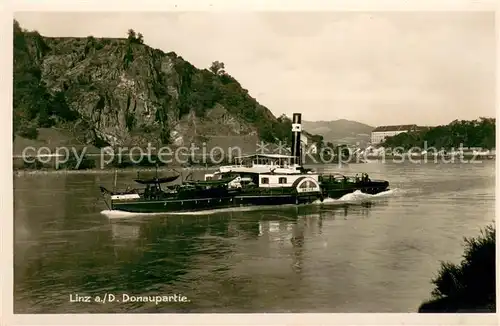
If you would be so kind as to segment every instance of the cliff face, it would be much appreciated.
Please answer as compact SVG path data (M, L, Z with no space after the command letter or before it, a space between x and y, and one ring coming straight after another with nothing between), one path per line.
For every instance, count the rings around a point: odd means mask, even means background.
M148 142L180 145L195 141L203 141L211 136L257 135L265 141L287 138L290 132L288 119L276 119L268 109L261 105L233 78L223 70L224 66L216 62L210 69L198 69L173 52L167 53L142 44L142 36L130 33L128 39L80 38L54 38L42 37L36 32L23 31L15 21L14 26L14 132L27 138L36 138L36 127L60 127L70 130L84 142L99 145L141 145Z

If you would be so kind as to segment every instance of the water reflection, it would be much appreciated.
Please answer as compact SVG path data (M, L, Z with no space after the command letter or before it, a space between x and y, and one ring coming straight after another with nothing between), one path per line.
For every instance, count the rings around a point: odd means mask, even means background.
M294 260L292 264L297 271L301 265L300 258L302 249L307 239L322 234L323 220L334 220L338 214L345 218L351 212L356 217L367 217L370 205L350 205L339 207L312 207L266 210L251 212L229 212L214 216L176 216L145 218L134 221L110 221L115 254L130 258L125 262L129 271L128 289L154 285L172 283L188 272L192 272L201 261L207 260L212 261L227 260L252 246L256 251L255 255L269 255L276 249L291 249ZM130 260L134 253L139 258ZM146 277L140 273L146 273Z
M135 225L116 223L112 223L111 226L112 236L113 240L117 241L121 241L128 242L138 239L140 235L140 225Z

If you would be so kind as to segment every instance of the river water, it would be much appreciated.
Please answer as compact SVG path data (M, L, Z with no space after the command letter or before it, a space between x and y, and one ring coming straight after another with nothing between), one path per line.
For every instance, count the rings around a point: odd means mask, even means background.
M66 174L27 175L14 177L14 313L176 312L415 312L422 301L428 299L432 290L431 278L437 273L440 261L458 262L463 251L463 236L476 236L482 228L494 221L495 179L495 161L472 164L446 164L380 163L354 164L346 167L322 166L318 170L348 172L367 171L371 178L389 179L392 190L377 196L351 194L339 200L329 200L323 204L295 207L276 207L238 211L233 210L188 214L149 216L106 215L106 206L99 199L98 185L113 187L113 174ZM131 302L134 296L184 296L186 302ZM97 296L111 298L115 296L114 303L73 302L76 297ZM123 173L118 176L118 187L129 184L136 174ZM123 303L124 293L132 299Z

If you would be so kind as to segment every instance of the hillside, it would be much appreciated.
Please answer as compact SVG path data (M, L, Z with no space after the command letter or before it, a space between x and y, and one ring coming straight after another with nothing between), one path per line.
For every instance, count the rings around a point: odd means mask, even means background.
M303 121L303 128L310 133L322 135L325 142L331 142L335 144L339 144L343 143L350 144L356 144L358 141L361 145L367 143L370 139L370 135L374 127L354 121L339 119L341 120L327 121Z
M14 138L37 140L40 129L54 128L68 132L81 143L102 147L106 145L127 146L145 145L149 142L156 145L173 144L178 146L206 142L213 136L218 139L253 135L265 141L280 139L289 141L291 124L288 119L278 119L265 107L261 105L231 76L224 69L224 64L216 61L207 69L198 69L172 51L167 53L144 44L143 36L130 30L127 38L57 38L41 36L38 32L25 31L14 20L14 73L13 124Z

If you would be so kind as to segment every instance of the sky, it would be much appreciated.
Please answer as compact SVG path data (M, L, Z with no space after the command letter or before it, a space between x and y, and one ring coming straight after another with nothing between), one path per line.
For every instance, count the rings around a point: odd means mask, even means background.
M226 71L234 77L263 105L269 108L276 116L301 112L304 120L312 121L345 119L359 121L373 126L399 124L437 125L446 124L456 119L475 119L481 116L495 117L495 26L494 13L479 12L188 12L184 13L152 12L147 13L129 12L19 12L14 15L24 29L35 30L46 36L63 36L126 37L129 28L142 33L146 44L167 52L173 51L199 68L207 68L216 60L224 62Z

